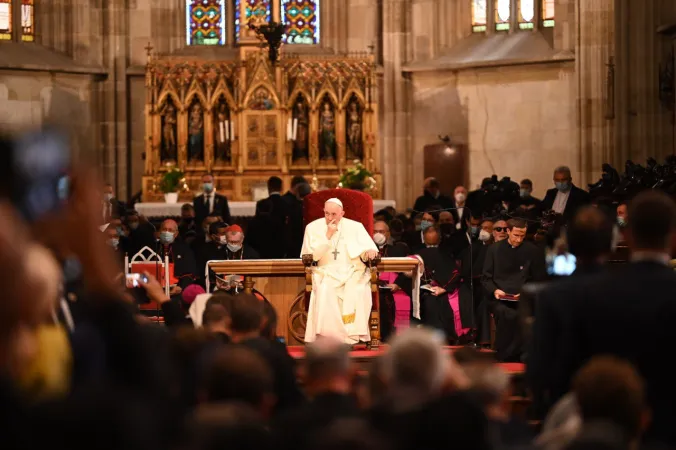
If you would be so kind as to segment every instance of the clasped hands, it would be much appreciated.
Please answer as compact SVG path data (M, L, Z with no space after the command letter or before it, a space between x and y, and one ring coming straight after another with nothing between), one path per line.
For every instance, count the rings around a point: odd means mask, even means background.
M439 296L447 293L447 291L443 288L439 286L432 286L432 288L431 293L436 296Z

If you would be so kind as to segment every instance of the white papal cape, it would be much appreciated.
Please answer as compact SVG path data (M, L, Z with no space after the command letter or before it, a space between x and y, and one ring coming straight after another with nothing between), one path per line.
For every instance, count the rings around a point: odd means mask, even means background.
M348 344L354 344L360 341L370 341L369 320L372 307L372 300L370 288L370 271L361 260L363 253L369 250L377 251L377 247L361 223L344 218L340 220L337 231L333 235L331 241L326 238L328 228L327 221L323 218L314 221L306 226L301 254L312 254L317 265L313 272L313 289L311 294L305 338L305 342L313 342L318 335L334 337Z

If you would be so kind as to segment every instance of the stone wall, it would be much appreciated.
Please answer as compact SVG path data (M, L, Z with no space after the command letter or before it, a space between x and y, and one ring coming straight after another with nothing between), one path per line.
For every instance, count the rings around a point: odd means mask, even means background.
M533 180L536 195L543 195L545 190L552 186L551 172L557 165L569 165L575 179L579 181L579 155L576 144L577 128L575 109L575 79L572 63L554 63L545 65L486 68L456 72L434 72L414 75L413 113L414 131L413 147L417 166L422 167L422 150L425 145L437 143L439 135L450 135L454 141L467 145L469 149L469 187L477 188L484 177L495 174L519 180L526 177Z

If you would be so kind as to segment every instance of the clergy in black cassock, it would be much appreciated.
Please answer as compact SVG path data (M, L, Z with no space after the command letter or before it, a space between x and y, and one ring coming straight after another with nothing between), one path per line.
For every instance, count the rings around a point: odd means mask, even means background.
M226 238L227 242L226 247L226 260L260 259L259 253L254 249L244 243L244 234L242 228L238 225L231 225L226 230Z
M546 276L545 257L544 252L531 242L524 242L527 230L527 223L521 219L511 219L508 223L508 238L492 245L488 248L483 270L482 283L490 300L490 307L494 315L496 326L496 333L495 346L498 360L516 362L520 361L523 349L522 344L518 311L518 302L523 285L527 282L544 280Z
M197 248L195 255L200 277L205 287L205 275L206 265L208 261L228 260L226 232L228 225L224 222L219 222L211 223L208 234L209 242L203 241ZM210 270L209 275L210 285L214 285L216 281L214 272Z
M379 303L381 323L381 337L384 342L394 333L397 314L397 302L395 297L402 298L402 293L407 297L409 304L407 310L410 317L411 305L410 307L412 283L411 279L400 273L391 273L385 272L379 274L379 283L381 287L379 290ZM408 246L403 243L392 243L389 226L385 221L377 221L374 225L374 231L373 238L378 248L381 258L392 257L406 257L409 253Z
M458 291L461 279L459 268L455 260L449 253L442 250L439 246L440 239L438 230L433 226L424 231L425 248L419 250L418 254L423 260L425 267L424 284L432 285L433 292L426 290L421 290L421 317L423 324L443 331L449 342L454 342L461 337L469 333L469 329L463 327L462 310L464 310L466 318L465 323L469 322L471 318L471 302L463 307L459 304Z

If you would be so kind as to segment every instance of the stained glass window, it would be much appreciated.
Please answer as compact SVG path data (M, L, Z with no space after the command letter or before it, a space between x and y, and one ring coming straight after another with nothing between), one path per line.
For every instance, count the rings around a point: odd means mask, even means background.
M284 38L284 42L291 44L318 44L320 40L320 0L281 0L283 21L287 28L287 32Z
M225 6L226 0L186 0L186 17L187 31L186 33L188 45L221 45L225 44L226 32L226 13Z
M534 29L535 5L534 0L519 0L519 29Z
M266 19L265 20L270 21L271 9L271 0L235 0L235 34L237 39L239 40L241 26L246 26L251 17ZM240 6L241 2L245 2L245 12L246 16L242 19L241 15L241 10Z
M543 27L553 27L555 23L555 0L542 0L542 12L543 24L542 22Z
M472 26L473 32L485 32L487 24L487 0L472 0Z
M21 0L21 16L22 36L22 40L30 42L34 40L34 0Z
M494 0L495 8L495 16L496 30L500 31L503 30L509 30L510 26L511 8L511 0Z
M12 6L11 4L12 0L0 0L0 40L11 40L12 26Z

